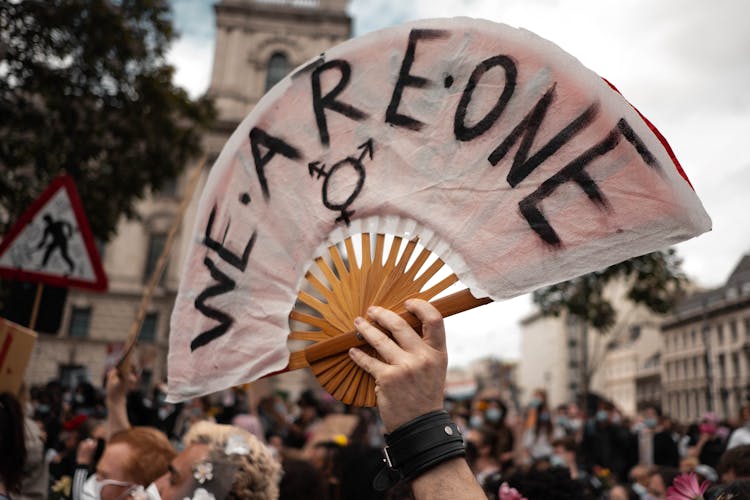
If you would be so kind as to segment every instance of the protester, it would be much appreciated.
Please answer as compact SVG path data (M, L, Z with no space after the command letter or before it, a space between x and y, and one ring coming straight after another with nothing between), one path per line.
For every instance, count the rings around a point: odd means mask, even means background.
M27 451L25 442L23 412L20 403L14 395L4 391L0 396L0 499L10 499L12 493L20 492L23 475L23 470L27 457Z
M18 401L24 413L24 441L27 453L26 462L23 468L22 483L19 492L14 496L14 500L41 500L47 498L49 476L47 464L45 460L44 436L40 426L30 418L31 406L28 401L28 392L24 384L19 392Z
M741 445L746 445L750 444L750 404L744 404L740 411L740 418L741 426L734 430L731 435L727 444L726 448L731 449Z
M204 421L193 425L184 437L185 449L171 461L168 471L146 490L153 494L156 489L161 500L182 500L186 498L199 499L209 498L208 493L217 499L242 500L273 500L279 497L279 483L281 475L281 468L268 449L250 433L236 427Z
M728 482L740 479L750 479L750 445L740 445L727 450L721 458L718 465L718 472L723 482Z

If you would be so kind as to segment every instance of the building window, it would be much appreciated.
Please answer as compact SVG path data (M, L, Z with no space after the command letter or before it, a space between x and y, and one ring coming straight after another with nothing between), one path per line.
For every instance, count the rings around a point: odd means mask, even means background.
M630 328L630 341L633 342L637 340L640 336L641 334L641 326L639 325L632 325Z
M167 197L175 197L177 194L177 177L170 177L164 180L163 180L158 193L159 195Z
M691 344L693 347L696 346L696 337L697 337L695 328L694 330L693 328L690 333L691 339Z
M745 319L744 317L745 335L748 338L750 338L750 317L746 317Z
M723 346L724 340L724 336L723 325L718 323L717 327L717 331L718 343Z
M89 337L89 333L91 314L91 308L87 307L83 308L79 307L72 307L68 333L71 338L85 338Z
M166 241L166 234L157 233L149 235L148 250L147 249L146 263L143 276L143 282L146 283L150 280L152 274L156 267L157 262L164 249ZM163 278L166 273L166 270L162 275L159 283L163 283Z
M268 61L267 70L265 91L267 91L287 75L291 68L291 66L286 56L280 52L275 52Z
M732 319L729 324L730 331L731 337L732 342L736 342L738 339L738 332L737 323L735 319Z
M719 354L718 359L720 377L722 380L726 378L726 370L725 355L723 354Z
M158 323L158 312L151 312L146 314L142 323L138 339L145 342L154 342L156 339L156 334Z
M739 377L740 375L740 363L739 354L735 352L731 354L732 360L733 377Z

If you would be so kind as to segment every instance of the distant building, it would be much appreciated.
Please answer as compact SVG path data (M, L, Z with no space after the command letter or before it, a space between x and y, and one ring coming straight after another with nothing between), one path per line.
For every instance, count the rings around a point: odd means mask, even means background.
M698 421L706 411L714 411L720 418L737 419L740 407L750 396L750 255L745 255L741 259L724 285L716 289L694 293L679 304L674 313L662 325L663 346L662 361L663 406L666 411L679 421L686 422Z
M153 193L137 206L141 221L120 221L116 237L103 250L104 266L109 278L110 288L104 295L71 290L66 301L59 330L54 335L40 335L27 374L27 383L36 384L58 378L69 384L84 378L100 384L107 363L116 359L134 319L147 281L165 244L167 235L174 222L180 201L191 173L198 166L190 165L185 175L158 193ZM215 5L216 21L216 46L209 93L215 100L219 117L217 126L203 138L210 165L232 132L268 89L287 74L291 69L351 36L351 19L346 12L347 0L222 0ZM144 383L165 379L170 317L182 269L182 262L189 244L200 190L205 183L205 172L193 201L188 208L178 234L163 278L157 288L141 329L140 341L135 358L143 369ZM156 168L149 164L141 168Z
M563 403L579 401L588 377L589 392L597 394L611 401L627 415L634 415L645 402L661 398L654 395L654 382L658 388L660 339L660 318L641 306L636 306L626 300L624 285L615 283L609 286L606 293L617 311L617 322L605 335L590 328L586 329L578 319L562 314L558 317L545 317L536 312L521 321L521 357L518 370L522 401L527 401L535 388L546 389L549 404L553 407Z

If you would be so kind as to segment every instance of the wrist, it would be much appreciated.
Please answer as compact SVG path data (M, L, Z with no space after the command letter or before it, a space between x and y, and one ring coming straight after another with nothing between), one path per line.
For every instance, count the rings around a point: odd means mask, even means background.
M392 432L385 435L386 445L383 451L385 456L386 467L375 479L375 488L381 491L388 488L402 479L411 480L446 461L452 459L465 456L465 449L461 432L445 410L436 410L417 417L401 425Z

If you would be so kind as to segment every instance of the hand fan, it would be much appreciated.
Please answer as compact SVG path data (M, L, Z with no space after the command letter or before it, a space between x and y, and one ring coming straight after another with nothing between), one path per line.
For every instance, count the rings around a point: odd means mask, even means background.
M231 136L212 169L200 201L172 319L168 365L169 400L176 401L205 394L281 371L309 365L324 386L345 403L373 405L372 380L350 363L345 350L357 340L351 333L353 318L375 304L400 310L407 297L431 298L458 278L468 290L436 301L443 314L514 296L679 242L709 230L711 222L666 141L613 87L553 44L529 32L481 20L460 18L422 21L376 32L341 44L292 72L265 96ZM311 330L295 329L290 338L315 342L302 351L289 354L290 317ZM444 262L456 275L431 284L430 280Z

